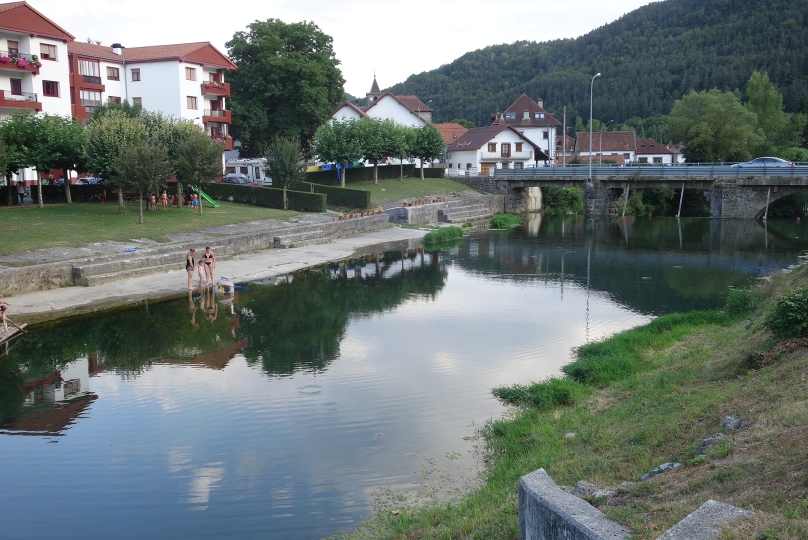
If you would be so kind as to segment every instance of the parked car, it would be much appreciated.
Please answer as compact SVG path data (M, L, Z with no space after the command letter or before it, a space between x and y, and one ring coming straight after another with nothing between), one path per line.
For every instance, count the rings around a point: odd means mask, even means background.
M86 177L77 179L75 185L95 185L103 183L104 181L103 179L94 177Z
M775 157L759 157L747 162L734 164L733 167L788 167L794 165L793 163L783 159Z
M238 173L230 174L223 177L219 180L220 183L241 184L247 184L249 183L246 175Z

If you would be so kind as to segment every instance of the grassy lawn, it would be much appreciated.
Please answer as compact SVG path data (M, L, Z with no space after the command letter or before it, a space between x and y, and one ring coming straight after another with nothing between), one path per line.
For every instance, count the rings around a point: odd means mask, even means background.
M541 467L560 485L572 485L584 479L616 494L590 501L612 519L631 528L636 540L656 538L710 498L756 512L755 517L735 523L721 534L721 540L808 539L808 407L806 401L808 354L805 338L777 343L762 323L779 295L808 285L808 268L804 268L763 284L751 293L753 311L735 316L721 312L699 312L661 317L643 326L578 349L578 366L564 371L573 377L497 390L519 405L511 416L488 423L481 431L487 468L481 487L454 501L439 500L423 505L410 502L406 493L389 495L377 501L376 511L350 539L515 539L519 538L516 494L520 477ZM683 468L640 482L638 477L665 462L682 462ZM744 417L750 424L737 432L720 429L723 417L730 415ZM721 430L726 440L707 448L703 457L693 457L699 442Z
M35 205L8 207L0 207L0 230L2 234L0 245L0 255L51 247L75 247L94 242L113 241L125 241L138 238L147 238L157 241L167 241L166 234L193 232L209 227L273 218L285 220L300 213L226 202L221 202L219 208L205 207L203 215L194 215L190 208L171 208L154 212L144 211L144 224L138 224L138 203L126 203L126 214L119 214L117 204L113 202L104 204L94 203L54 204L40 209Z
M450 194L472 189L469 185L447 178L428 178L421 180L419 176L415 178L393 179L380 179L378 185L371 182L356 182L345 185L347 188L371 191L371 205L375 206L404 199L431 195Z

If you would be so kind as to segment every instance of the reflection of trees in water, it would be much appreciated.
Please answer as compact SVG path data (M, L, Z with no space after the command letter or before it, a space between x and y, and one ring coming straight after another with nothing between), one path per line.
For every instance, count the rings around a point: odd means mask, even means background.
M242 317L240 328L236 332L237 337L247 340L242 352L250 363L260 362L267 373L274 375L288 375L302 369L321 370L339 354L339 346L349 319L353 316L371 315L392 309L413 296L422 295L433 297L444 286L447 273L440 265L436 254L389 252L377 260L359 260L297 273L292 282L272 287L254 288L241 307L249 316Z

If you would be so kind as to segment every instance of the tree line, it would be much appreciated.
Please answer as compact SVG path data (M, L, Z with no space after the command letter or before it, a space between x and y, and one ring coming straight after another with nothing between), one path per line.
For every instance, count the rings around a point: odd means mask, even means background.
M123 190L138 190L141 202L139 222L143 223L142 200L144 192L157 193L172 176L177 178L178 205L182 202L181 183L205 184L221 174L222 145L207 135L201 127L188 120L178 120L158 112L146 112L138 105L110 103L95 108L89 121L83 124L74 119L54 115L18 114L5 118L0 123L0 170L10 186L11 175L25 168L35 168L40 176L45 170L62 169L65 173L65 199L70 204L70 171L88 172L105 180L105 186L117 190L119 209L123 213ZM37 182L39 205L43 204L41 182ZM11 189L7 195L11 203Z

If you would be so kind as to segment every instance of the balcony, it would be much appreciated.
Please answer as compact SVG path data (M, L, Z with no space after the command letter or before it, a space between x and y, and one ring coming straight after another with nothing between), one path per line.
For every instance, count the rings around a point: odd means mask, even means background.
M24 53L4 51L0 51L0 69L18 71L22 71L39 74L39 68L41 64L36 56Z
M227 136L211 135L211 138L224 145L224 150L227 151L233 150L233 141L232 137Z
M204 95L214 95L219 96L230 97L230 86L228 83L210 82L203 82L201 85L201 93Z
M203 123L212 122L228 124L231 123L231 110L218 110L204 109L202 119Z
M517 152L513 151L508 154L504 154L500 152L495 152L481 151L481 160L500 160L504 159L515 160L528 160L533 159L533 150L529 151L525 151Z
M75 73L70 73L70 86L74 88L104 92L106 91L105 86L102 82L101 77L92 76Z
M42 103L37 101L37 93L22 92L19 94L10 94L3 90L0 90L0 108L30 109L36 111L42 111Z

